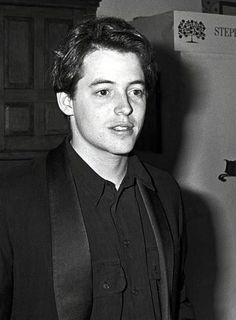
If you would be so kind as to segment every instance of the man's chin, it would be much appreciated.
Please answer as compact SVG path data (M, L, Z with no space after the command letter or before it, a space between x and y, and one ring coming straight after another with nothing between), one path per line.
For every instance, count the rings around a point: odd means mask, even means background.
M130 151L131 153L134 148L134 145L133 145L125 148L115 148L117 149L113 151L113 154L121 156L125 156L129 155Z

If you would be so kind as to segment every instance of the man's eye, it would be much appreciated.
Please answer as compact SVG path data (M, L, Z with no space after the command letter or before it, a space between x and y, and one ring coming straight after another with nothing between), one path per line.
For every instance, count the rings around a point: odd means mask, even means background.
M96 93L100 96L105 96L109 94L109 91L106 89L101 89L103 90L100 90Z
M139 89L135 89L131 91L131 95L138 97L143 97L144 93L144 90Z
M141 90L134 90L134 95L141 96L139 95L143 95L143 91Z

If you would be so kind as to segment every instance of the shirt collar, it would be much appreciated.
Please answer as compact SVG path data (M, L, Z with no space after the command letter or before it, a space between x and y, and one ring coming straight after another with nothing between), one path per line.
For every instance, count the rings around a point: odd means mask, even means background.
M78 186L81 186L80 191L82 191L85 195L89 196L91 201L97 205L102 196L107 181L97 174L77 153L71 145L69 141L67 140L66 146L70 161L74 178ZM142 163L136 155L131 154L128 159L128 163L127 172L123 181L122 180L121 188L130 186L135 184L136 179L138 179L145 185L150 189L155 190L151 177Z
M131 154L129 157L128 167L127 171L127 175L136 178L134 179L139 179L144 185L153 190L155 190L155 188L151 177L144 165L137 156L138 155Z

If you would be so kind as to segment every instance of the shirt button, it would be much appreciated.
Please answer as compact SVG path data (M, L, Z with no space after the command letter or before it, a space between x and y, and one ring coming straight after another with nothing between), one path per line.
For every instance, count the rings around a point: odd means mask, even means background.
M139 294L139 290L135 288L131 290L131 293L135 296L137 296Z
M155 274L156 279L160 279L160 269L158 265L154 265L153 270L154 276Z
M103 284L103 288L107 290L108 289L110 289L110 284L108 282L104 282Z
M130 241L126 239L123 241L123 243L125 247L129 247Z

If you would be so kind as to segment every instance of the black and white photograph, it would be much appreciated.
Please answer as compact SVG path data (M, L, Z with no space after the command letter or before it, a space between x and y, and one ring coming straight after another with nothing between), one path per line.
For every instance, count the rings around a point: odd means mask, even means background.
M236 320L236 112L236 1L197 0L0 0L0 320Z

